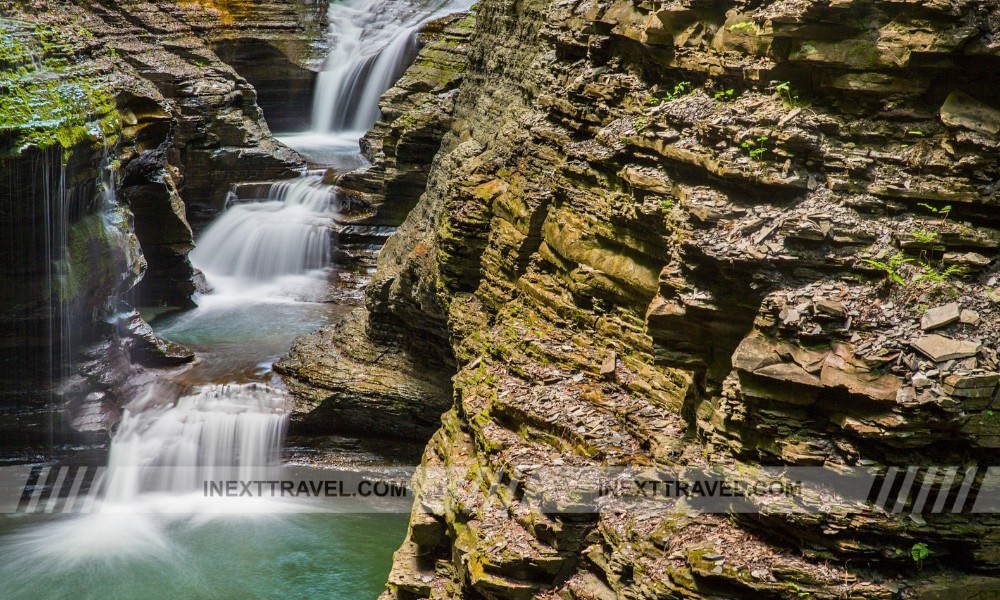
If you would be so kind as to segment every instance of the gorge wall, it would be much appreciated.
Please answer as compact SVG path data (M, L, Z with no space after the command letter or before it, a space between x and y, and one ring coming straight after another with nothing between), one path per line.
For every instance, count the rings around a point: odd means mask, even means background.
M423 466L448 468L449 478L415 481L419 494L407 539L396 554L386 598L979 598L1000 594L1000 529L991 515L909 514L917 492L903 498L902 510L832 508L819 515L786 514L763 507L758 515L702 514L672 505L586 516L550 513L482 484L484 471L511 480L533 465L677 467L710 465L749 474L761 465L849 467L948 466L964 472L994 455L998 440L993 404L997 386L996 215L1000 110L1000 9L993 3L965 1L482 0L470 38L455 43L467 60L422 197L381 252L364 311L300 341L281 365L293 389L326 423L419 437L445 412L424 454ZM391 108L414 84L389 92L383 130L405 131L412 118ZM387 357L388 386L361 374ZM944 471L927 488L945 489ZM929 554L917 561L910 550L921 545Z
M386 598L982 598L1000 594L1000 528L990 515L919 514L912 494L897 511L832 505L825 513L704 514L671 504L590 515L553 514L483 484L483 472L511 480L534 465L672 467L710 465L750 475L762 465L943 468L926 487L935 494L990 461L1000 443L996 413L1000 219L996 216L1000 114L1000 9L993 2L965 0L483 0L472 13L427 27L418 61L383 99L383 118L362 144L373 166L338 179L344 195L374 209L365 224L399 228L384 246L363 310L300 341L276 367L300 401L299 425L429 439L423 466L448 469L449 479L420 480L408 537L396 555ZM289 177L302 162L273 138L262 116L289 130L305 122L313 70L323 57L324 2L224 0L53 2L0 0L3 45L0 108L0 221L5 227L1 332L9 390L37 410L39 385L52 382L51 358L100 340L71 384L92 400L68 412L80 428L110 429L132 352L150 364L189 356L155 338L134 312L109 325L107 316L132 304L187 305L195 288L188 254L193 235L223 207L230 182ZM53 333L72 329L76 343L56 349ZM929 554L918 562L910 551L920 544Z
M406 424L404 435L426 440L437 427L440 414L450 406L454 358L435 327L433 337L424 338L403 327L393 327L382 319L396 318L386 312L378 312L379 321L369 328L366 311L358 310L334 325L297 340L290 353L273 366L300 400L293 418L296 425L314 430L363 432L384 435L386 421ZM342 247L359 241L356 226L363 226L369 239L372 231L390 231L401 225L417 204L444 133L451 127L456 94L467 69L468 40L475 22L474 15L461 13L426 24L419 35L424 45L407 73L381 99L381 118L361 141L362 150L372 164L356 171L332 177L344 202L356 208L344 211L349 221L338 237ZM378 244L386 242L383 238L360 240ZM384 267L379 266L374 276L384 278ZM407 315L422 321L422 311Z
M4 224L3 308L0 318L4 371L3 427L19 440L51 442L51 432L64 433L63 416L73 431L105 432L114 426L120 408L127 398L126 382L145 367L191 360L191 353L156 338L132 306L190 307L196 279L187 255L193 246L192 226L196 231L223 208L231 182L293 177L303 165L298 156L272 138L251 85L211 50L227 51L227 39L265 38L306 65L320 38L324 6L295 2L247 3L140 2L36 2L0 1L0 88L0 165L3 169L0 217ZM49 399L53 384L72 402L53 414ZM239 28L223 12L227 10L239 16Z

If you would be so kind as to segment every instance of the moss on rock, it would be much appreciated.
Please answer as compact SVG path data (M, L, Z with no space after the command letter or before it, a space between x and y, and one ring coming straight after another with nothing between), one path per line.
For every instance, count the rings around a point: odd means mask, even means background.
M86 140L110 142L120 126L120 117L115 106L115 96L108 71L102 63L77 61L74 47L56 31L42 27L34 27L22 21L0 20L0 61L5 67L0 74L0 156L16 155L28 147L43 149L58 145L67 150Z

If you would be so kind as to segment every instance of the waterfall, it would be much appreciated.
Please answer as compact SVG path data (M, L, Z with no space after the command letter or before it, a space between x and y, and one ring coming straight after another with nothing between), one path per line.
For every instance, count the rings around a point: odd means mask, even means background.
M321 175L308 175L296 180L268 185L263 198L236 204L220 215L204 233L190 256L193 265L204 273L209 284L215 291L223 294L242 295L259 292L260 285L278 282L283 278L303 276L327 266L330 260L331 244L329 226L337 208L336 195L332 186L323 185Z
M231 479L246 480L272 479L280 464L282 445L288 422L288 397L281 391L263 383L202 385L171 403L164 403L164 388L154 386L144 397L128 406L112 442L108 466L109 478L104 502L114 505L133 503L144 494L158 493L187 494L200 491L205 480Z
M402 74L415 57L418 48L415 33L422 24L448 12L462 11L472 3L435 0L424 2L389 0L348 0L330 3L328 36L332 50L317 80L314 96L312 130L318 134L349 133L359 137L379 119L378 99Z
M49 386L46 427L48 431L49 453L54 449L55 424L54 387L68 374L70 361L74 351L72 307L62 292L62 284L65 280L60 268L68 249L69 214L67 199L67 171L64 159L59 161L57 167L52 160L53 151L47 151L42 158L43 172L42 182L44 201L42 205L44 214L46 304L48 309L47 325L48 329L48 356ZM58 168L58 177L53 177L54 169Z

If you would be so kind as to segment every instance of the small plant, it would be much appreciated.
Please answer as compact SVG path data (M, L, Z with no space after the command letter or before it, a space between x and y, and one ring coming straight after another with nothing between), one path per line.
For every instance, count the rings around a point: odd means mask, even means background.
M940 239L940 235L938 232L930 231L922 228L916 230L910 231L916 241L921 244L934 244Z
M964 272L963 267L956 265L952 265L942 270L934 266L928 260L922 260L919 264L921 269L921 273L917 274L910 283L928 282L932 284L940 284L953 277L961 276Z
M669 101L691 94L693 90L689 81L682 81L675 85L672 91L666 93L664 100Z
M734 90L731 88L723 91L718 91L713 95L713 99L716 100L716 109L720 106L725 102L732 100L734 95Z
M785 82L781 83L775 87L775 91L777 91L786 105L790 108L796 108L799 104L799 95L791 89L789 80Z
M952 205L946 205L941 208L937 208L929 204L925 203L920 203L917 205L927 209L933 213L941 218L940 224L944 224L947 220L949 215L952 209Z
M922 542L918 542L913 545L910 552L911 557L918 567L922 567L922 562L929 557L930 553L928 545Z
M924 252L918 260L904 256L901 252L897 252L885 262L871 259L861 259L863 263L867 264L884 272L889 280L904 287L923 282L931 284L941 284L954 277L958 277L964 273L964 268L956 264L942 269L940 265L935 266ZM908 280L903 275L900 271L901 267L908 263L916 263L919 269L918 273ZM918 312L922 312L921 307L917 307Z
M751 28L753 27L755 29L754 23L749 21L742 21L732 25L727 29L731 32Z
M649 126L649 124L645 118L639 117L635 122L634 126L637 133L641 133L646 130Z
M885 262L872 259L862 259L862 262L883 271L890 280L900 285L907 286L907 281L900 275L899 270L904 264L913 262L913 258L908 258L900 252L897 252Z
M760 136L755 139L748 139L740 144L741 147L747 150L749 156L754 160L758 162L763 162L763 156L769 150L763 145L770 139L766 136Z
M664 211L668 211L673 207L674 203L675 202L671 199L666 199L661 202L661 207Z

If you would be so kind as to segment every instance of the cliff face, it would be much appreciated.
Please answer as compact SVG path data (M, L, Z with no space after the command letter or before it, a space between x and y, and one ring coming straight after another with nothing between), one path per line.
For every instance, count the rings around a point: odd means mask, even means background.
M301 159L273 139L249 83L215 55L208 45L222 38L223 19L218 13L175 3L118 2L0 2L0 114L0 162L3 168L0 217L11 234L4 237L4 300L0 323L4 365L4 417L20 415L20 429L48 442L47 410L50 388L72 373L62 390L72 400L62 413L73 429L101 432L114 426L118 410L129 394L122 388L141 366L190 360L191 354L158 340L129 305L191 306L194 272L186 256L193 246L192 226L202 226L222 208L232 182L296 175ZM304 22L283 23L277 37L314 39L319 34ZM248 29L263 19L242 21ZM216 35L207 42L212 23Z
M155 121L156 125L135 149L137 161L130 167L124 159L125 175L122 192L135 214L136 225L150 269L137 291L138 303L188 306L194 289L191 268L185 257L193 246L191 228L201 229L222 209L231 183L293 176L302 163L295 154L272 139L252 86L212 51L209 44L224 44L226 28L237 29L217 10L185 2L155 3L131 1L109 3L42 3L4 2L4 15L29 18L34 27L47 28L73 44L80 62L94 61L115 76L112 84L122 88L109 90L124 107L125 126L130 130ZM280 19L281 11L271 10L278 15L271 36L281 37L290 48L294 37L317 38L319 26ZM263 27L264 15L245 8L239 14L243 28ZM270 8L293 6L299 3L271 3Z
M475 483L483 471L514 479L519 465L721 466L751 473L759 464L831 467L966 466L990 458L997 441L992 405L997 385L995 274L1000 83L997 79L1000 12L991 3L834 1L482 1L450 124L429 174L425 192L381 253L363 317L322 337L323 350L345 354L384 338L447 371L455 360L452 405L426 450L424 465L452 468L448 481L416 481L423 494L389 580L390 597L582 598L799 597L974 597L999 591L997 523L989 515L927 514L911 518L874 508L821 514L712 515L660 509L585 516L548 515L516 497L502 497ZM370 419L387 405L409 425L433 417L441 403L374 395L341 372L312 400L346 419ZM316 369L300 346L298 375L314 383L329 375L329 364ZM356 393L368 393L365 404L338 411ZM930 551L927 561L910 556L920 546Z
M86 44L39 23L2 19L3 100L0 112L3 116L0 156L4 174L0 190L4 228L2 280L4 309L0 317L0 337L2 341L4 417L15 406L28 413L47 405L52 386L69 374L69 364L83 347L100 337L114 333L115 324L103 321L119 309L117 301L139 281L148 265L139 248L131 209L116 193L121 176L120 163L161 142L166 132L160 125L161 114L141 101L154 90L140 81L122 76L106 54L89 53ZM37 419L25 418L21 423L0 423L11 439L45 438L50 428L43 425L44 414ZM92 386L98 406L111 377ZM105 362L113 364L126 350L122 347Z
M274 365L300 401L293 418L294 425L316 430L364 432L382 436L386 422L405 424L391 434L426 440L438 426L439 416L452 404L450 378L454 370L454 358L438 327L432 328L432 336L421 340L405 328L393 327L395 317L384 311L372 311L379 318L369 321L366 312L359 309L337 324L298 339L288 355ZM381 119L360 142L370 166L339 176L329 175L344 201L355 208L338 235L340 249L383 245L387 232L400 225L417 203L444 133L451 127L456 94L467 69L468 40L475 22L475 15L462 13L427 24L420 35L423 46L409 71L381 98ZM374 275L384 282L386 270L380 265ZM378 301L369 291L366 302ZM418 310L412 316L422 320L424 314Z
M321 0L189 0L173 2L169 13L183 23L223 61L234 69L254 87L258 104L273 131L284 132L308 130L311 121L313 83L327 53L326 24L328 2Z

